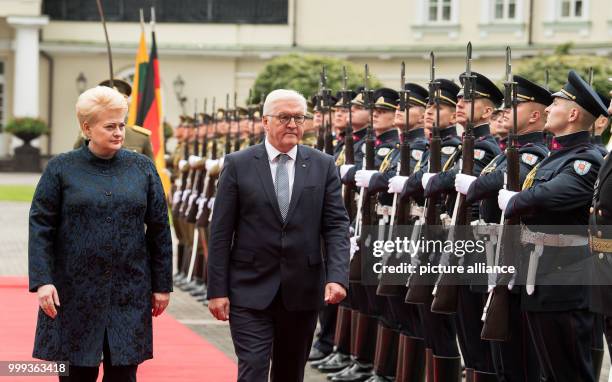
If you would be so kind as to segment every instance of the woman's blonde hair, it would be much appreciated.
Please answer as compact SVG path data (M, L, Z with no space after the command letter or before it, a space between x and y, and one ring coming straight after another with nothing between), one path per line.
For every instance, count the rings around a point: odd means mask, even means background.
M103 110L115 110L127 113L128 105L126 98L116 90L112 88L104 86L97 86L87 90L80 95L76 104L76 112L79 124L82 128L84 122L90 122L95 121L96 116Z

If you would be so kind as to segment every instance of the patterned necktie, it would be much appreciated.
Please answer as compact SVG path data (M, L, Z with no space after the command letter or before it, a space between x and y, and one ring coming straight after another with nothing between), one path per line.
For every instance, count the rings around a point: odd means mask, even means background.
M279 208L284 222L285 218L286 219L289 207L290 202L289 193L289 179L288 172L286 164L290 157L286 154L280 154L277 156L278 160L276 169L275 184L275 190L278 202Z

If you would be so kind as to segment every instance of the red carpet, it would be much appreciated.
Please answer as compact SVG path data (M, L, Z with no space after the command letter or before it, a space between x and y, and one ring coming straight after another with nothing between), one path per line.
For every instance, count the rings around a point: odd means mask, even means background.
M228 382L236 380L236 365L232 360L201 337L177 321L165 312L162 316L154 319L154 359L141 364L138 371L138 380L145 382L193 382ZM36 323L37 303L35 294L27 293L27 279L23 277L0 277L0 300L2 304L0 316L0 360L8 361L12 360L19 361L32 360L31 356ZM24 377L16 378L0 376L0 381L11 380L22 382L36 382L57 381L57 377Z

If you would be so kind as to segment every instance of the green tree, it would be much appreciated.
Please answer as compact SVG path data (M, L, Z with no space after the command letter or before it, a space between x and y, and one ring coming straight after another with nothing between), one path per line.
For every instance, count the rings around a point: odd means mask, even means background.
M282 88L293 89L309 97L317 93L319 89L320 74L322 67L326 66L327 76L327 87L335 91L342 89L342 66L346 67L348 80L347 89L356 89L364 84L364 70L345 60L315 55L308 55L290 54L272 59L261 72L256 79L250 103L258 103L262 94L266 94L275 89ZM370 82L370 88L381 87L381 82L371 75Z
M549 74L549 89L554 92L559 90L566 83L569 70L573 69L588 82L589 69L593 67L593 86L596 91L607 95L612 86L608 79L612 76L612 66L608 57L573 55L571 53L571 44L562 44L555 50L555 54L547 56L541 55L522 61L517 67L516 73L540 84L544 84L545 80L545 73L548 68Z

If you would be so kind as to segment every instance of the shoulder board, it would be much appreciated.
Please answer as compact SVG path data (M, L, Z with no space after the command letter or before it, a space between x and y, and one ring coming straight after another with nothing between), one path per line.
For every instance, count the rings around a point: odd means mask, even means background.
M519 153L523 154L524 153L528 153L540 156L541 157L545 157L547 156L549 151L547 147L544 145L537 145L530 143L529 143L519 148Z
M151 136L152 132L151 131L147 129L136 125L129 126L129 127L136 132L140 133L147 136Z

